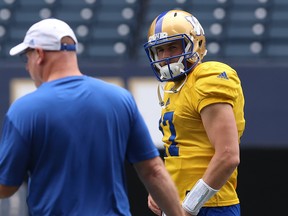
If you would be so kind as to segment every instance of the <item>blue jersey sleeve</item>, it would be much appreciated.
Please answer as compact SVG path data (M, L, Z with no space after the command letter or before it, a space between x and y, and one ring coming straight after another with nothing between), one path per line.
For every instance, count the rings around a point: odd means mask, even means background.
M22 184L26 175L27 171L27 167L29 156L29 149L20 133L8 116L6 116L4 121L1 140L0 143L0 184L12 186L18 186Z

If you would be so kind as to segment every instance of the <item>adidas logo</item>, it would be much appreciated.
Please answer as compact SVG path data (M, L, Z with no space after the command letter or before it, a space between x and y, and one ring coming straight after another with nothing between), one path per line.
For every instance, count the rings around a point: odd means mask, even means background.
M30 45L34 46L35 44L34 40L32 38L29 42L29 46Z
M217 78L226 79L228 80L229 79L225 71L221 73L217 76Z

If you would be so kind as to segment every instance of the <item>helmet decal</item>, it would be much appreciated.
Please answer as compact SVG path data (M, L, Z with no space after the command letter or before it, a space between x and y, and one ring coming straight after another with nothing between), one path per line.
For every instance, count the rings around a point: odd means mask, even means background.
M203 28L196 17L192 16L188 16L184 17L186 18L188 22L190 22L193 27L196 34L196 35L200 36L198 35L204 35L204 30Z

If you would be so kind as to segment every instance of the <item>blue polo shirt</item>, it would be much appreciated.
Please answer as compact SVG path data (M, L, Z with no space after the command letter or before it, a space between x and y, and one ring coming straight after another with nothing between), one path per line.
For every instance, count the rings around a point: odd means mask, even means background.
M124 161L128 160L131 164L159 156L159 152L153 143L147 128L131 94L125 89L88 76L72 76L44 83L35 91L19 99L12 104L5 117L0 145L0 185L20 186L28 174L28 193L27 202L30 215L44 216L59 215L79 216L130 215L129 204L126 187Z

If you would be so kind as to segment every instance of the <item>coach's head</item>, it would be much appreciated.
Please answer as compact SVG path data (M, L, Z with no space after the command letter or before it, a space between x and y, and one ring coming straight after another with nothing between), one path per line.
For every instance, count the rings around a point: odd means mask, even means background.
M23 42L12 48L10 51L10 56L19 55L25 59L26 64L26 68L37 87L41 85L42 83L70 75L76 75L80 73L78 66L76 50L77 50L77 39L73 31L67 23L58 19L53 18L49 18L40 21L32 25L27 32L23 41Z

